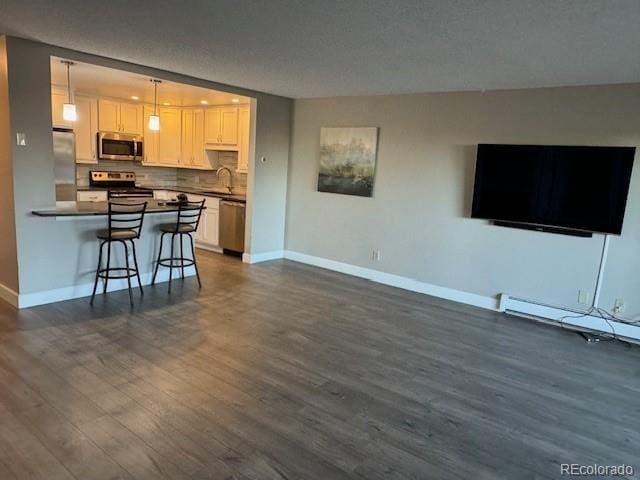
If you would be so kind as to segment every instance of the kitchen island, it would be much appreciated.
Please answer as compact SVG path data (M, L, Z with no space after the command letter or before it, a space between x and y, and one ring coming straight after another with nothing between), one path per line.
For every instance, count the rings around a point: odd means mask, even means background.
M48 264L62 259L66 267L65 272L58 274L58 281L65 286L45 291L21 294L19 298L19 307L25 307L91 295L98 262L99 241L96 236L98 230L108 228L108 202L61 202L54 207L31 210L31 218L43 226L45 232L53 232L49 238L50 249L45 252L42 262ZM160 224L176 223L179 205L149 198L144 200L148 203L140 238L135 240L142 285L147 285L151 282L160 243ZM124 249L116 246L112 252L112 266L125 266ZM127 288L126 279L108 281L108 292ZM158 270L157 282L166 282L169 277L169 269ZM195 275L194 267L186 267L185 276ZM134 200L122 200L117 203L141 203L140 199ZM190 245L185 237L184 242L185 251L190 251ZM166 241L164 252L168 253ZM99 287L98 294L103 291ZM180 290L174 292L177 296ZM195 280L186 279L187 282Z

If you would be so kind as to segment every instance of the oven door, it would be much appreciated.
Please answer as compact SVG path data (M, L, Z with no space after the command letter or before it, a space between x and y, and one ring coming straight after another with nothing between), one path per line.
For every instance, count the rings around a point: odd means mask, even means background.
M98 136L99 158L109 160L142 160L143 146L142 137L133 135L122 134L106 132L100 132Z

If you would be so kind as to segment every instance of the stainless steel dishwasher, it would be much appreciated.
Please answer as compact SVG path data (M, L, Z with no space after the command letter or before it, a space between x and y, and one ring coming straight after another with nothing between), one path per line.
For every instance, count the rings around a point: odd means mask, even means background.
M224 250L233 252L242 253L244 249L245 217L245 203L223 200L220 203L220 218L219 222L220 232L220 245Z

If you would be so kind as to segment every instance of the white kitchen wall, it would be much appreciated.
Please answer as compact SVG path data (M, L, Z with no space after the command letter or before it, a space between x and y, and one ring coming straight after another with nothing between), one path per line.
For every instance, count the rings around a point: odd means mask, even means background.
M640 84L626 85L482 92L473 92L295 100L288 188L286 249L377 270L488 297L503 293L560 306L578 308L578 290L594 291L603 237L598 234L589 239L497 227L485 221L469 219L476 145L482 143L582 144L589 145L640 145ZM324 126L380 126L378 158L373 199L316 192L320 128ZM601 301L602 307L611 308L616 297L626 300L628 318L640 312L640 168L636 161L623 235L612 239ZM380 249L380 261L372 260L372 249Z

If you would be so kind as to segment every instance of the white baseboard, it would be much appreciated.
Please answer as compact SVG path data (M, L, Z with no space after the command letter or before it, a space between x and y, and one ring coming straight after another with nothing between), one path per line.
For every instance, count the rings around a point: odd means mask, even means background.
M92 295L93 286L93 282L75 286L65 287L49 290L17 295L17 308L24 308L78 298L86 297ZM108 292L126 289L128 289L127 279L117 279L108 281ZM169 277L169 270L164 268L158 271L156 283L160 283L168 281ZM150 285L153 276L153 272L141 273L141 281L143 285ZM185 276L191 276L195 275L195 270L192 266L185 269ZM102 294L102 284L100 280L98 285L97 294ZM137 287L137 278L131 278L132 287ZM179 276L179 272L174 272L174 279Z
M242 260L244 263L253 264L283 258L284 256L284 251L278 250L279 251L274 251L262 253L252 254L247 253L243 253Z
M382 284L450 300L491 310L498 310L498 299L435 285L406 277L345 263L292 251L286 250L284 254L284 258L294 261L327 269L373 281Z
M18 293L12 289L0 283L0 299L4 300L13 306L17 308L19 302L18 297Z
M501 303L507 313L511 313L517 315L538 320L547 320L551 323L558 326L563 325L578 330L585 330L608 334L614 334L619 337L634 341L640 341L640 326L631 325L609 319L608 322L599 316L589 315L582 315L578 312L558 307L539 304L534 302L502 295L503 299Z

